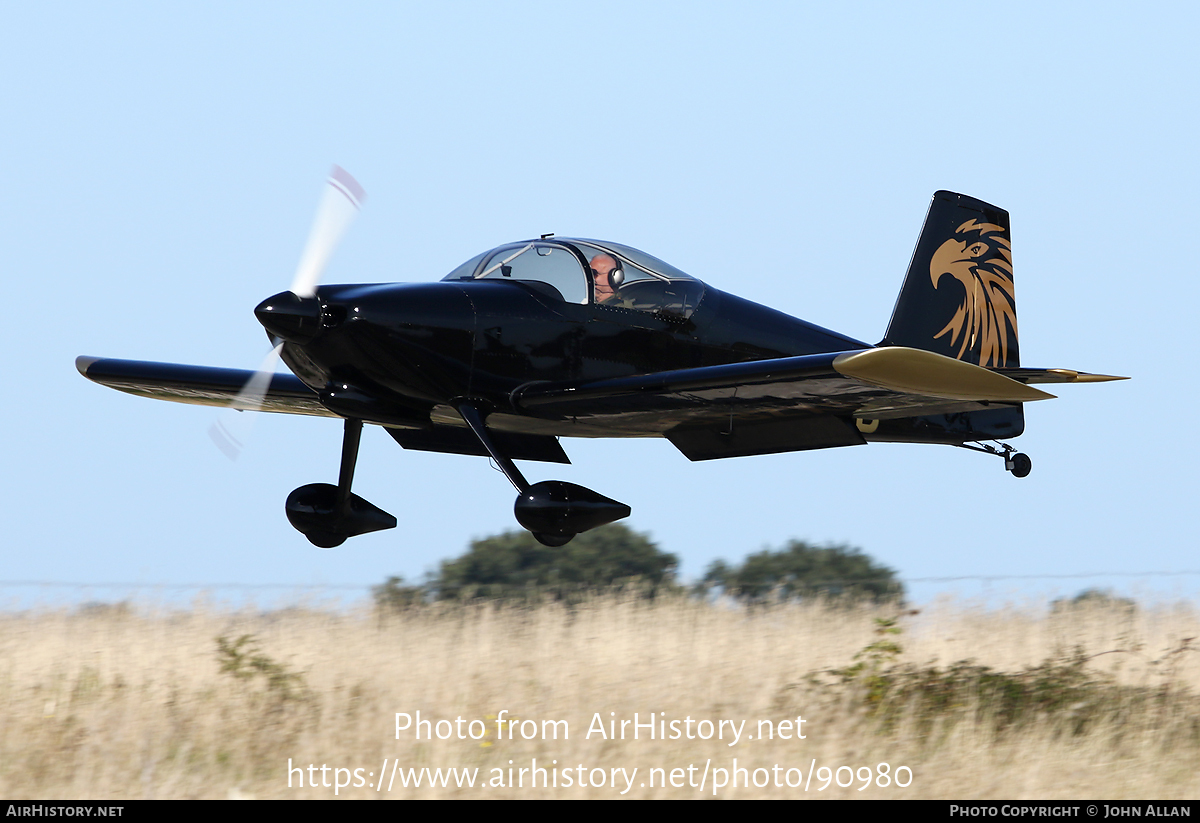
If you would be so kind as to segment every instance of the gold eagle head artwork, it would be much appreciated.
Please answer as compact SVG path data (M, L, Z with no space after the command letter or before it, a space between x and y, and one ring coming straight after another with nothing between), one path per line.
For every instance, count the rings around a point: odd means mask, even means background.
M947 335L951 348L957 347L956 358L962 360L967 353L979 352L978 364L985 367L1007 365L1010 343L1015 352L1018 337L1011 250L1004 226L971 218L957 227L953 236L941 244L932 255L929 272L935 290L944 276L948 275L963 288L962 301L947 324L933 338L938 339Z

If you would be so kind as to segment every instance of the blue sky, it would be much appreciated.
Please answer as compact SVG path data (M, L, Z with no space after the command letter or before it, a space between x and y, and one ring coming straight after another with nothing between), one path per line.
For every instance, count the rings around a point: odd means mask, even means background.
M330 163L345 166L367 189L368 201L325 276L325 283L435 280L486 247L547 232L611 239L641 248L718 287L867 341L881 338L932 192L944 188L981 198L1011 211L1023 364L1130 375L1126 383L1060 387L1059 399L1030 405L1020 446L1035 462L1030 478L1014 480L995 459L950 448L882 445L691 464L664 441L563 441L573 466L524 465L528 477L577 481L634 507L628 523L681 557L683 576L792 538L855 545L908 578L1198 571L1193 472L1198 450L1186 410L1196 404L1194 238L1197 124L1196 11L1188 4L927 5L688 4L461 3L39 4L6 7L0 67L0 269L5 287L3 341L9 371L0 511L9 530L1 579L97 582L372 585L395 573L416 580L477 538L514 527L511 486L481 458L403 452L379 428L366 431L354 490L399 517L401 527L319 552L287 525L282 501L295 485L335 481L341 431L333 421L263 414L240 461L230 464L205 436L214 410L133 398L84 381L72 366L78 354L255 368L268 347L252 307L290 283ZM917 584L914 595L1073 593L1094 584L1149 596L1195 596L1200 575Z

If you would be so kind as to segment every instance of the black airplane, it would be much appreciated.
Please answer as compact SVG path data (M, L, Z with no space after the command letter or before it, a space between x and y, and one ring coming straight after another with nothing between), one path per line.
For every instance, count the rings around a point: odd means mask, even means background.
M545 235L479 253L436 283L315 286L331 251L364 196L354 179L336 166L293 287L262 302L254 311L293 375L275 374L270 360L259 372L88 357L75 361L85 378L126 392L176 402L345 418L339 483L302 485L286 498L290 523L318 547L333 547L358 534L396 527L396 518L350 492L363 422L381 425L405 449L490 456L516 488L515 519L546 546L562 546L576 534L628 516L631 508L576 484L558 481L527 482L514 460L568 463L560 437L665 437L691 461L883 442L948 444L999 455L1015 477L1029 474L1031 460L1003 442L1024 432L1023 402L1052 398L1032 384L1098 382L1123 378L1059 369L1033 369L1020 366L1007 211L946 190L935 193L888 328L875 346L720 291L646 253L612 242ZM214 440L232 456L239 447L224 424L213 427Z

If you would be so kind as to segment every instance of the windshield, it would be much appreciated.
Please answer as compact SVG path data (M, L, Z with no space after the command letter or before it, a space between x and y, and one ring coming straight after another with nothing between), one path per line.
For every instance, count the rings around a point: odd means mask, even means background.
M589 282L575 250L563 244L544 241L531 241L497 248L461 266L445 279L507 279L513 281L541 284L543 292L566 302L585 304L589 298Z
M660 259L634 248L614 242L578 238L555 238L549 243L573 244L585 259L591 260L597 253L607 253L633 265L624 267L626 278L631 280L652 277L662 280L695 280L691 276ZM533 240L523 243L513 244L483 252L454 269L444 280L459 280L474 279L484 276L479 265L487 258L489 267L498 261L492 255L502 249L512 253L530 249L535 245L542 245Z
M696 309L704 293L704 286L696 279L655 257L625 245L604 241L569 238L546 238L501 246L476 256L453 270L444 280L505 280L535 284L542 291L566 302L585 304L686 318Z
M586 256L590 258L597 250L616 255L633 264L633 268L644 274L640 276L653 276L659 279L678 280L693 280L691 276L663 261L649 254L625 245L611 242L585 239L572 239L567 241L579 246ZM626 271L626 277L637 276L631 271Z

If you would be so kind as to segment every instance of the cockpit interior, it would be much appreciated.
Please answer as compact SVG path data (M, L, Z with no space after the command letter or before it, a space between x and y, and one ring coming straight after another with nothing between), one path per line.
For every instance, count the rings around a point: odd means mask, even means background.
M503 245L473 257L446 276L444 281L464 281L494 279L523 283L555 299L570 303L591 304L601 308L666 314L688 319L700 303L705 287L699 280L644 252L616 243L586 239L547 238Z

